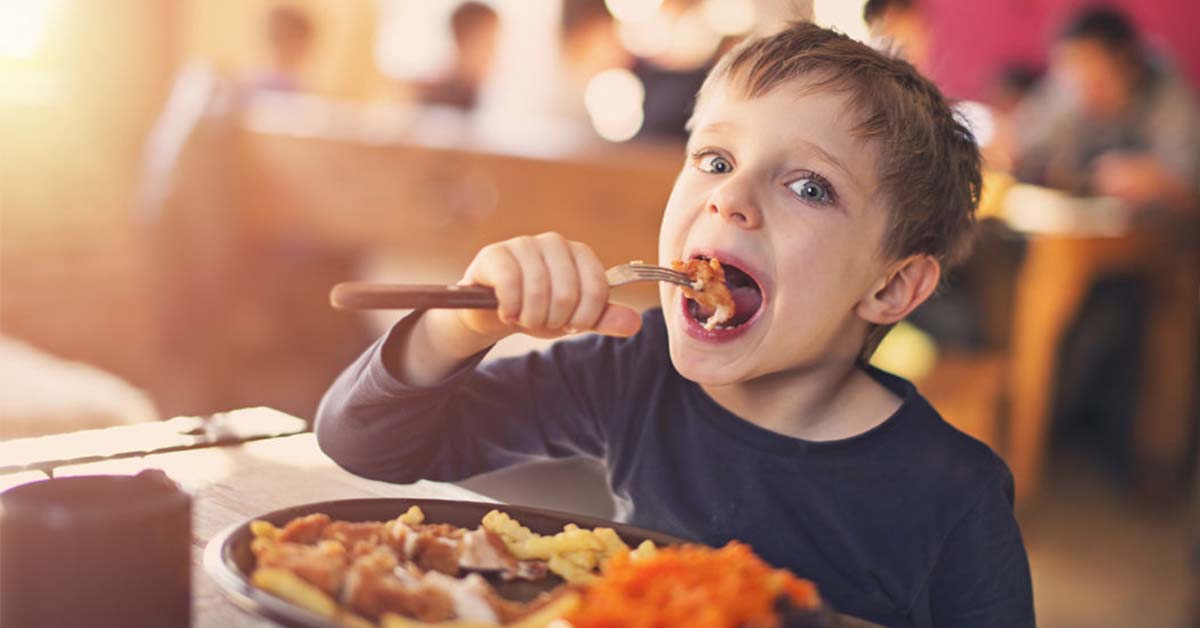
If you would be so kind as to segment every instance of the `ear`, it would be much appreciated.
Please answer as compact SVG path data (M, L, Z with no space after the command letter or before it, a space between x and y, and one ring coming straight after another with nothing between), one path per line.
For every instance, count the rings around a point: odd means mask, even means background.
M898 322L931 296L940 281L940 263L929 255L914 255L903 260L892 266L887 273L856 306L855 310L859 317L871 323L886 325Z

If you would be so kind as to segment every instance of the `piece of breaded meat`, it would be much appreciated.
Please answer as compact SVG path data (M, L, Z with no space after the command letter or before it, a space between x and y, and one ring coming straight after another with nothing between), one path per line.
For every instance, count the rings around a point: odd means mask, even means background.
M709 314L703 325L707 330L712 330L730 320L735 315L735 305L731 294L725 282L725 272L719 261L714 258L706 260L697 258L686 261L676 260L672 262L672 269L688 274L694 281L692 286L683 288L686 297L697 302L700 315Z

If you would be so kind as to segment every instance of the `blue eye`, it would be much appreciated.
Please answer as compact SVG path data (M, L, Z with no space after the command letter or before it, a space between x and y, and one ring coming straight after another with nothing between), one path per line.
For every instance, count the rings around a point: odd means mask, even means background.
M701 171L709 173L722 174L732 171L733 167L731 163L723 157L713 154L708 154L699 157L698 167Z
M788 184L788 188L795 194L805 201L813 203L822 204L831 203L833 200L833 194L830 185L822 178L815 175L809 175L796 180Z

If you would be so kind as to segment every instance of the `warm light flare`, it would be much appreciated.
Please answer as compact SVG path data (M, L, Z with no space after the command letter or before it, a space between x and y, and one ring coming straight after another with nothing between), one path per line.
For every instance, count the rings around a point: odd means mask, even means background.
M623 47L632 54L645 58L651 58L663 53L669 48L670 40L663 34L669 32L671 25L666 16L660 13L651 19L641 23L619 22L617 26L618 37Z
M707 7L698 5L676 14L660 12L642 23L621 22L618 26L618 35L623 46L634 55L652 59L658 66L681 71L694 70L704 65L717 50L726 31L742 28L745 16L733 20L719 29L710 24L711 19ZM749 18L753 21L753 7ZM735 5L742 0L733 0ZM726 9L718 7L718 12ZM721 4L727 0L718 0Z
M837 30L852 38L861 42L867 42L870 37L866 23L862 20L862 3L842 0L813 0L813 21L819 25Z
M756 25L757 17L755 5L749 0L706 0L703 6L704 19L712 30L723 35L739 35L749 31Z
M598 74L589 81L585 93L585 105L597 134L605 139L615 142L625 141L634 137L641 128L644 118L643 106L645 95L645 90L640 80L631 72L625 69L609 69Z
M619 21L635 23L645 21L653 18L661 8L662 0L606 0L605 4L611 14Z
M0 0L0 58L28 59L34 56L40 51L52 18L62 0Z

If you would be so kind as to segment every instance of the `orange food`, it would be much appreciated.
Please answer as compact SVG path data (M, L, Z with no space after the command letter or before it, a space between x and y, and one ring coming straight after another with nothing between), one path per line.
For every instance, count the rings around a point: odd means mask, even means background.
M648 558L634 560L627 551L612 558L605 574L586 588L580 608L566 618L576 628L656 628L674 626L694 628L774 628L781 624L774 610L780 598L785 597L793 606L803 609L817 609L821 603L815 585L784 570L774 569L756 556L748 546L734 541L719 549L690 545L660 549Z
M685 262L677 260L672 262L673 269L687 274L695 280L692 286L683 288L686 297L695 301L700 305L702 313L709 313L708 318L703 323L705 328L710 330L730 320L735 315L735 304L725 280L725 272L719 261L713 258L706 261L702 259L692 259Z

